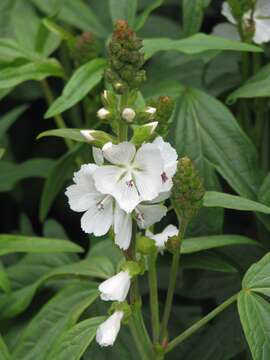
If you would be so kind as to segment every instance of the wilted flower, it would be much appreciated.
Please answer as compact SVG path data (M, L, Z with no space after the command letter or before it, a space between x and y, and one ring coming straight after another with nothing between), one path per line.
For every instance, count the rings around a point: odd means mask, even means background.
M103 347L112 346L114 343L116 339L120 329L122 318L123 320L124 312L122 311L115 311L111 316L98 327L96 335L96 340L99 345Z
M129 290L131 281L131 276L130 276L128 271L122 271L117 274L111 277L100 284L98 289L101 293L100 297L101 297L102 300L107 301L117 301L122 302L125 300Z

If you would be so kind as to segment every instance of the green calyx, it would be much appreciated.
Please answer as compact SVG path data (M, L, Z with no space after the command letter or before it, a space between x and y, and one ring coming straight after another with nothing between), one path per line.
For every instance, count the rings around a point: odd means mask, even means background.
M136 240L136 247L138 252L144 255L148 255L153 253L157 250L156 245L154 240L149 238L150 237L142 236L138 236Z
M124 314L124 316L122 320L122 323L127 324L129 319L132 314L132 310L129 304L125 301L123 302L116 302L112 303L112 304L108 312L109 312L109 315L113 314L116 311L122 311Z
M187 157L182 157L178 162L177 170L175 175L173 179L173 184L171 200L178 217L183 219L188 220L195 216L198 210L202 207L203 201L203 197L205 192L202 180L199 175L196 169L191 160Z
M143 274L145 270L145 268L144 264L140 261L141 262L133 261L125 261L121 266L121 270L124 271L128 271L129 275L132 277Z
M172 236L174 237L170 237L166 243L166 248L170 253L175 254L177 252L179 252L179 246L180 240L178 236Z
M106 80L111 83L116 93L122 94L133 89L137 89L145 80L145 71L141 69L144 62L144 57L141 51L142 46L142 40L138 38L133 30L129 26L125 20L118 20L115 25L114 31L109 46L109 64L105 72Z

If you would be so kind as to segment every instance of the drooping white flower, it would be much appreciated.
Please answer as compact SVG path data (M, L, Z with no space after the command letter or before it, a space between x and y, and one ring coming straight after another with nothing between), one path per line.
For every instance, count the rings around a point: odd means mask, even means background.
M142 145L136 153L136 146L129 142L123 142L117 145L110 143L105 144L102 149L104 158L114 165L100 166L94 173L94 178L96 187L101 193L112 195L117 201L122 209L128 213L132 212L137 205L143 201L150 201L157 197L162 187L162 183L160 177L164 169L163 159L160 151L156 145L148 143Z
M162 186L161 188L161 192L166 192L170 190L173 184L172 179L176 171L177 167L177 162L178 156L176 150L167 142L165 142L161 136L158 136L153 142L153 144L157 146L160 151L163 160L164 166L162 171L160 174Z
M178 235L178 234L179 231L176 226L172 225L168 225L161 233L157 234L153 234L151 231L147 230L146 232L146 236L147 236L155 241L156 245L161 252L163 252L165 245L169 238Z
M270 4L269 0L256 0L255 8L253 12L250 10L244 14L242 19L243 23L248 25L252 19L254 22L255 28L255 32L253 37L253 41L257 44L261 44L270 41ZM231 23L236 25L237 23L236 19L234 18L229 5L227 2L224 2L222 8L222 13Z
M129 107L125 108L124 108L122 112L122 118L125 120L129 123L131 123L134 119L136 115L136 112L131 108L127 108Z
M98 289L101 293L100 297L101 297L102 300L107 301L117 301L122 302L125 300L129 290L131 282L131 276L130 276L128 271L122 271L117 274L111 277L100 284Z
M122 311L115 311L111 316L98 327L96 335L96 340L99 345L103 347L112 346L114 343L116 339L120 329L122 318L123 320L124 312Z
M102 120L106 120L110 114L110 113L106 108L102 108L98 110L97 114L98 118Z

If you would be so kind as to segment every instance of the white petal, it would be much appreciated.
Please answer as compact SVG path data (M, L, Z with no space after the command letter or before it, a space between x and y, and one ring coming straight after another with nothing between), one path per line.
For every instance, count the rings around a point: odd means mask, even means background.
M153 204L165 201L166 200L170 197L171 193L170 191L165 191L167 192L160 192L159 195L150 202L148 203Z
M95 172L98 167L96 164L85 164L81 166L80 170L74 173L73 180L76 184L83 186L89 191L91 192L91 191L95 190L94 182L93 177L94 172Z
M140 195L141 201L150 201L157 197L162 187L162 183L160 179L160 173L158 174L153 174L148 172L144 172L140 171L142 172L136 172L135 175L135 180L136 186Z
M113 206L112 202L113 202L112 198L108 195L104 200L104 196L99 200L103 200L102 204L97 203L90 207L84 214L81 219L81 224L82 230L89 234L92 233L96 236L101 236L107 233L113 221Z
M93 157L96 164L100 166L104 164L104 159L102 150L96 147L93 147L92 150Z
M124 313L121 311L115 311L109 318L98 327L96 335L96 339L97 343L101 346L112 346L114 343L116 339L120 329L121 323L122 317L123 319Z
M169 237L177 236L179 231L177 227L173 225L168 225L163 231L162 233L166 235L169 239Z
M101 299L105 301L116 301L123 302L126 298L130 287L131 279L130 275L129 275L128 271L121 271L121 272L101 283L98 288L101 293Z
M235 19L232 14L231 9L228 3L226 2L225 1L222 5L222 12L221 10L222 15L226 17L230 23L231 22L232 24L236 24L237 23Z
M155 235L151 233L151 232L147 230L146 232L146 236L147 236L155 241L156 245L159 249L159 250L163 250L165 248L165 244L168 239L168 238L165 234L161 233L159 234L155 234Z
M140 204L135 208L137 222L139 227L142 228L146 228L158 222L165 216L167 212L167 208L165 206L157 204L158 205L144 205Z
M258 16L266 17L270 16L270 4L269 0L257 0L256 7L254 14L255 18Z
M68 202L70 207L73 211L80 212L87 211L91 206L95 205L99 198L100 194L96 192L89 192L82 186L76 184L69 186L66 190L65 194L68 198Z
M236 26L232 24L228 23L220 23L214 27L212 33L213 35L223 37L232 40L236 40L240 41L240 37Z
M115 242L121 249L126 250L129 248L131 240L132 232L132 216L124 211L116 204L114 216L114 226L115 238Z
M177 164L178 155L177 154L176 150L171 146L169 142L165 142L161 136L159 136L154 140L153 144L157 145L161 153L165 166L172 166L176 164Z
M260 44L265 43L270 41L270 19L262 20L255 19L255 34L253 38L253 39L256 44Z
M129 142L123 142L119 144L115 145L110 142L106 144L105 144L102 149L104 157L110 162L113 164L120 165L126 165L130 164L133 159L135 155L136 150L135 145Z

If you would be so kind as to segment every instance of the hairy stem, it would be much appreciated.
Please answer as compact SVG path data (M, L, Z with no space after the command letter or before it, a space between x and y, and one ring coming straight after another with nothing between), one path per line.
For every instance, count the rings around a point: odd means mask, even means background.
M167 330L168 323L171 311L171 310L175 288L178 272L181 246L187 224L187 221L183 218L181 222L179 220L180 228L178 236L179 241L178 243L178 247L175 251L173 257L171 267L169 279L169 283L168 287L166 300L165 305L164 312L161 325L160 336L160 341L162 342L165 337Z
M200 320L170 342L167 347L166 352L167 353L174 349L176 346L180 344L186 339L192 335L197 331L220 313L237 300L238 293L228 299Z
M150 254L148 257L148 275L150 294L150 300L151 318L152 328L153 342L155 343L158 341L160 328L159 315L158 289L157 283L156 262L157 255L155 252L154 254Z

